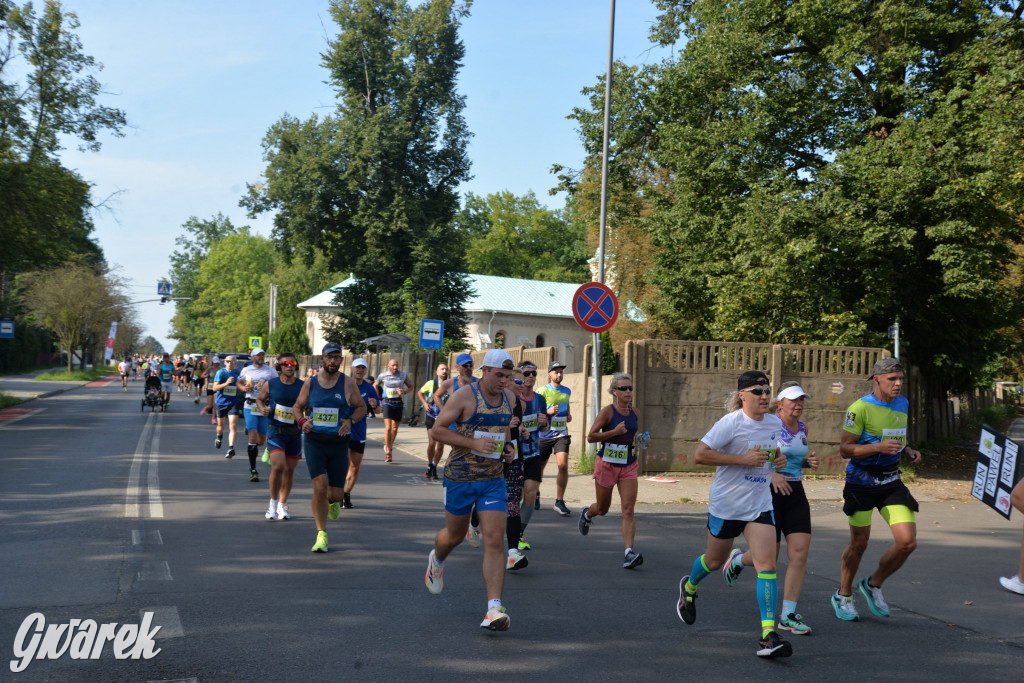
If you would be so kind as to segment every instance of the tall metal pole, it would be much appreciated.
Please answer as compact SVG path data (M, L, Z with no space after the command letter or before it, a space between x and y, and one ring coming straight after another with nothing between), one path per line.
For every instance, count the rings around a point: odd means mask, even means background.
M615 0L610 0L610 13L604 111L601 183L598 264L598 282L604 283L605 239L606 230L608 193L608 166L614 50ZM595 421L601 406L601 365L603 357L601 335L597 333L593 334L592 397L590 409L590 424Z

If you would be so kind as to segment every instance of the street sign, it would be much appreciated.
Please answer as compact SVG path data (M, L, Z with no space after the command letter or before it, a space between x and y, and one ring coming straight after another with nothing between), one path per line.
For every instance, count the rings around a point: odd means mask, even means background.
M575 320L585 329L594 333L600 333L612 327L617 319L619 308L618 302L613 292L604 283L590 282L579 287L572 298L572 310Z
M171 286L169 282L159 281L157 289L158 289L157 296L170 296L171 292Z
M248 348L251 350L255 348L262 348L262 337L254 336L248 337Z
M0 320L0 338L9 338L13 339L15 335L15 323L13 319Z
M444 332L444 321L436 320L422 319L421 323L419 344L420 348L440 350L442 347Z

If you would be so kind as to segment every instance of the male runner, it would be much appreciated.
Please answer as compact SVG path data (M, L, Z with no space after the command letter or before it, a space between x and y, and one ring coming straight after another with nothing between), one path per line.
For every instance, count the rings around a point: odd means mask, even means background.
M304 382L296 378L297 362L295 355L287 352L279 355L275 363L281 375L263 383L256 398L256 406L259 413L268 419L268 439L271 468L269 479L270 499L265 517L268 521L291 519L287 500L293 485L294 471L302 454L302 438L292 410Z
M162 410L166 411L169 406L171 384L173 380L174 368L168 353L164 353L162 361L157 368L157 373L162 385Z
M387 364L387 372L379 374L376 383L377 391L382 397L382 415L385 427L385 462L393 462L393 448L398 429L403 416L403 396L414 386L405 372L399 371L397 359L391 358Z
M257 347L253 349L250 355L252 364L243 368L240 372L238 382L238 388L247 393L244 401L243 414L248 435L247 452L250 465L250 482L259 482L259 477L256 465L260 447L266 444L268 429L268 418L260 413L258 409L254 412L257 397L262 386L266 382L277 377L277 372L265 364L266 353L262 348Z
M475 506L479 514L484 543L483 571L488 599L487 611L480 627L492 630L509 630L510 620L501 603L505 567L502 538L506 516L506 484L502 475L504 462L511 462L515 452L509 441L509 426L516 397L504 386L514 372L513 360L505 350L493 349L486 353L482 365L482 378L467 390L455 392L442 409L433 428L434 439L454 446L444 471L446 526L436 534L434 547L429 555L425 582L429 593L438 594L443 590L444 560L466 536L472 510ZM454 422L456 430L449 428Z
M457 356L455 365L456 373L453 377L444 381L432 395L432 400L438 413L453 393L462 387L471 385L477 381L473 374L474 361L469 353L462 353ZM444 444L435 441L435 455L439 464L443 458Z
M548 422L546 401L544 396L534 390L538 372L536 365L529 361L522 363L523 384L521 398L524 404L523 427L529 434L529 438L525 438L520 441L520 453L523 460L524 479L523 490L523 500L520 511L521 519L521 533L518 543L519 550L529 550L530 546L525 537L525 531L535 507L546 459L540 457L540 434L547 428Z
M122 385L124 392L127 392L127 383L128 375L131 364L127 359L123 359L118 365L118 370L120 374Z
M437 468L442 455L443 446L436 441L430 433L440 408L432 399L433 395L448 378L448 367L446 363L441 363L437 365L435 377L427 381L418 391L416 396L426 411L424 420L428 435L427 455L428 461L427 469L424 476L428 479L438 479Z
M194 361L191 380L192 384L192 391L195 404L199 404L203 390L203 386L206 381L208 367L205 356L199 356Z
M542 471L553 452L557 462L556 486L556 499L552 508L563 516L570 516L571 512L564 503L564 495L568 480L568 452L571 441L566 424L572 421L569 405L571 390L561 385L566 365L554 360L549 366L548 373L549 382L538 392L544 396L548 408L547 412L550 422L549 428L540 434L540 453Z
M212 387L217 373L221 368L221 362L218 354L211 354L210 364L206 372L206 379L205 383L207 404L200 414L206 413L211 415L211 424L216 424L215 392Z
M215 399L217 414L217 433L214 447L221 448L225 419L229 427L229 448L225 457L229 459L234 457L235 453L234 445L239 407L237 387L236 383L240 372L235 369L236 359L232 354L225 358L225 368L217 371L210 389L216 394Z
M312 510L317 528L317 539L312 548L313 552L324 553L328 551L327 519L336 520L340 517L340 502L344 497L344 485L348 470L349 450L349 436L353 424L365 417L366 407L354 380L339 372L343 354L339 344L331 342L323 346L321 358L323 367L319 372L304 383L293 408L297 421L305 436L304 449L307 467L313 484Z
M353 424L349 441L349 460L342 505L346 510L354 507L351 501L350 495L358 478L361 464L364 455L367 432L366 415L361 419ZM368 369L367 361L359 357L352 361L351 374L366 407L368 414L378 403L379 397L372 383L365 380Z
M916 464L921 461L921 453L907 445L908 401L901 393L904 375L898 358L882 358L874 364L870 378L873 385L872 392L853 403L848 409L841 437L840 454L851 461L847 465L843 512L849 517L850 541L842 556L840 587L830 600L836 615L840 620L855 621L860 618L853 600L853 581L870 536L872 510L877 508L893 534L894 543L882 556L874 573L857 582L856 586L875 616L889 617L890 611L880 589L885 580L899 569L916 548L916 515L918 504L900 478L900 454L905 452L910 462Z

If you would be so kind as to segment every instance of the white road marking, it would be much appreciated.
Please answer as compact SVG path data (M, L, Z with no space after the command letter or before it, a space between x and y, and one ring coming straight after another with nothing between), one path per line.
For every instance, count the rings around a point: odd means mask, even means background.
M162 545L162 537L160 531L158 530L143 532L139 530L132 530L132 545Z
M128 484L126 490L124 517L129 518L139 518L141 514L140 506L141 490L141 472L144 461L147 467L146 487L149 504L149 517L160 518L164 517L159 481L158 467L161 420L162 414L150 413L140 435L130 469Z
M159 482L158 469L160 430L162 418L157 423L154 433L149 453L149 457L147 463L147 483L150 507L150 517L155 518L164 518L162 500Z
M138 571L136 577L138 581L168 581L173 580L170 571L168 561L156 561L154 562L146 562L142 563L142 569Z
M179 614L177 608L173 606L160 606L156 607L145 607L139 610L140 620L140 624L145 612L153 612L152 625L161 627L160 631L156 634L156 639L161 639L183 637L184 633Z

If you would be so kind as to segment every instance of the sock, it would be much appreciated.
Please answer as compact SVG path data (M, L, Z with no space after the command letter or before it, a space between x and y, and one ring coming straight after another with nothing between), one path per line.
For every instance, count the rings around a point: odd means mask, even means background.
M534 507L531 503L530 505L523 505L520 511L521 523L521 530L524 532L527 525L534 511Z
M583 509L583 519L586 521L592 521L588 513L589 509L589 506Z
M784 616L788 616L791 614L797 614L797 602L795 601L784 600L783 604L783 608L782 612Z
M692 594L696 593L696 585L711 573L707 567L704 560L703 554L695 560L691 570L690 577L687 583L686 590ZM694 590L690 592L689 587L693 586Z
M502 604L500 599L489 599L487 606L488 611L494 608L501 608Z
M756 585L757 597L761 615L762 629L762 638L775 629L775 607L777 603L777 572L758 572Z
M633 548L631 547L629 547L625 549L624 556L628 556L633 550Z
M518 548L518 544L522 529L521 519L519 515L514 516L507 517L506 532L508 547L510 551Z
M247 446L247 453L250 464L250 469L256 469L256 463L258 455L258 445L250 443Z
M470 525L475 528L479 528L479 519L476 507L475 508L475 504L471 512Z
M279 504L278 500L271 498L270 501L269 506L272 507L276 508Z

